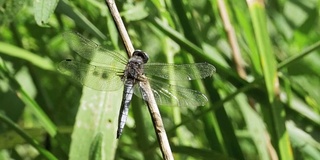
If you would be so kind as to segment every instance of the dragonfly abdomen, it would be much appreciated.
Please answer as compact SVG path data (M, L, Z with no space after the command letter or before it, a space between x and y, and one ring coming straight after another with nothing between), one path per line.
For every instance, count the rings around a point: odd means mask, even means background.
M131 102L133 94L133 90L134 80L127 79L124 85L124 89L122 101L121 107L118 120L118 125L117 138L119 138L122 133L123 129L125 125L128 114L130 102Z

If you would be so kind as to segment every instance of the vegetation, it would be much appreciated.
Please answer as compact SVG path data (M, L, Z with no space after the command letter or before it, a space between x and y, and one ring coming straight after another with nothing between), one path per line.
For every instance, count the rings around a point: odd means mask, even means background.
M319 22L320 0L303 1L295 0L270 0L263 3L259 1L230 0L152 1L116 1L117 5L135 48L143 50L149 54L151 62L178 63L208 62L216 66L216 74L212 77L184 86L205 92L210 102L204 106L196 108L161 106L160 110L175 159L316 159L320 157L320 81ZM57 64L64 59L72 57L79 58L69 47L61 35L66 31L75 31L111 50L122 52L125 51L105 2L101 0L75 1L57 0L38 1L14 0L6 1L2 0L0 6L0 159L163 159L159 147L147 108L139 98L134 97L126 126L120 140L116 139L117 119L120 106L122 91L103 92L90 89L82 86L57 71Z

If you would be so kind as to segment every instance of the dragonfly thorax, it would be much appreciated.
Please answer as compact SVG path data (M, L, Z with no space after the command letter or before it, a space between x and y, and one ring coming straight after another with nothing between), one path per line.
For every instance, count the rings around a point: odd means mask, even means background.
M138 77L141 77L144 73L143 67L146 62L147 64L148 59L149 59L148 55L144 52L139 50L135 50L133 54L131 58L130 58L128 62L124 73L123 80L127 80L130 79L136 81L134 80L141 79Z

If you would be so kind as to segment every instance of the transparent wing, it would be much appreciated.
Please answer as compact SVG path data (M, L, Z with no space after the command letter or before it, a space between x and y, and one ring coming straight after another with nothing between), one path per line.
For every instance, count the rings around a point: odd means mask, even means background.
M147 77L149 75L172 80L188 80L201 79L210 76L212 76L215 71L216 70L214 66L208 63L203 63L185 64L177 65L173 64L157 63L150 63L144 65L144 71Z
M86 86L93 89L102 91L109 90L116 90L120 88L123 84L119 75L123 74L123 70L110 67L104 67L87 64L68 59L63 61L59 62L58 70L62 73L71 77L85 86Z
M81 34L73 32L66 32L62 34L64 38L71 48L76 52L82 57L90 61L91 61L104 64L114 65L124 65L128 62L128 58L118 53L107 50L101 47L96 43L83 37Z
M162 105L183 106L192 107L201 106L205 105L208 101L207 97L205 95L198 91L178 86L174 85L167 84L153 79L149 79L149 82L151 86L154 96L158 105ZM142 97L140 89L137 86L139 85L135 85L135 89L134 92L137 96L141 98Z

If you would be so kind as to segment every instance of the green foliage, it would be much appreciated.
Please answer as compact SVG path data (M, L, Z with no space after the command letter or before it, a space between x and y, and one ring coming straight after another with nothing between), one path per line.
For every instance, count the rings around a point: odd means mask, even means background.
M115 1L118 7L135 48L141 49L149 54L151 62L178 63L208 62L216 66L216 74L212 77L184 86L205 92L210 102L204 106L195 108L161 106L160 109L175 159L272 159L276 157L280 159L317 159L320 155L320 94L319 9L320 0L300 1L296 0L276 1L267 1L265 5L255 1L225 1L225 8L219 5L220 1L175 1ZM78 58L63 39L61 34L67 31L75 31L111 50L125 51L104 0L77 1L55 0L36 1L16 0L0 1L0 159L162 159L150 117L146 106L142 101L134 97L126 126L120 140L116 139L116 134L122 91L102 92L83 87L57 71L57 64L64 59L72 57ZM226 10L232 24L241 55L240 66L235 60L234 51L230 44L230 38L225 29L225 21L221 15L221 10ZM239 69L245 70L246 76L239 76Z

